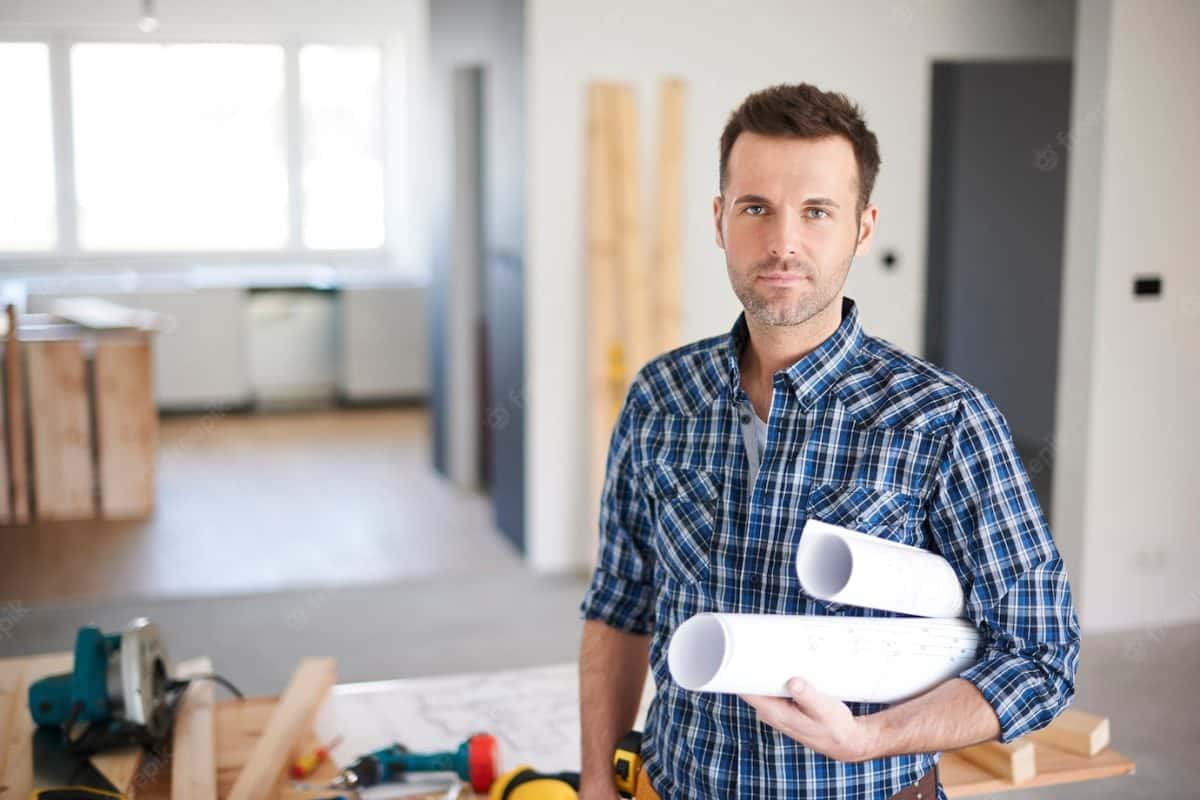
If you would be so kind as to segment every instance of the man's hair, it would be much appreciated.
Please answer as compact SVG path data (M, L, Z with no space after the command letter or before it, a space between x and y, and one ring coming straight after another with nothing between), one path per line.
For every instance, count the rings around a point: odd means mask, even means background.
M843 94L823 91L809 83L776 85L749 95L730 116L720 140L720 190L723 195L726 186L728 162L735 141L743 131L769 136L786 136L810 139L836 135L845 137L852 145L857 163L859 188L858 214L868 205L880 164L877 137L866 125L859 107Z

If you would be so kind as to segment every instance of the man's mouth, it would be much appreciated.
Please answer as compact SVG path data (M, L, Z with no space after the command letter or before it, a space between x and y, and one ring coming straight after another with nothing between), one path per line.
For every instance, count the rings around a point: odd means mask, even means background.
M772 285L779 285L779 286L796 284L806 279L805 275L795 272L771 272L758 275L757 280Z

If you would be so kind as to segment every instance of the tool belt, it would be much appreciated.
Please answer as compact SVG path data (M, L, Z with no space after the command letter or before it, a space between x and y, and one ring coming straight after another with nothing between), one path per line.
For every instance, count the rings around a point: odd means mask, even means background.
M891 800L936 800L938 780L937 773L937 765L935 764L915 783L909 786L892 796Z
M909 786L892 796L891 800L936 800L938 781L936 763L915 783ZM643 779L638 782L635 800L662 800L647 779ZM646 778L645 773L642 778Z

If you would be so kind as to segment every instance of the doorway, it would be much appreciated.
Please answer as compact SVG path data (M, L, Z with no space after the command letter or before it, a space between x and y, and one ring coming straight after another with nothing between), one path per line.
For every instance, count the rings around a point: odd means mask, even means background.
M931 160L925 341L927 359L954 372L989 394L1004 413L1043 509L1048 513L1055 446L1054 430L1067 163L1070 146L1071 65L1069 61L984 63L938 62L933 65Z

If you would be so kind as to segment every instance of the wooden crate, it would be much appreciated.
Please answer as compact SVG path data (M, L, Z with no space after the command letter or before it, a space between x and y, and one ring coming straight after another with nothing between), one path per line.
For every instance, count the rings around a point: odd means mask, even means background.
M147 517L153 512L157 447L157 412L153 395L152 330L94 329L42 315L10 315L3 346L3 390L0 394L0 425L0 524L89 519L134 519Z

